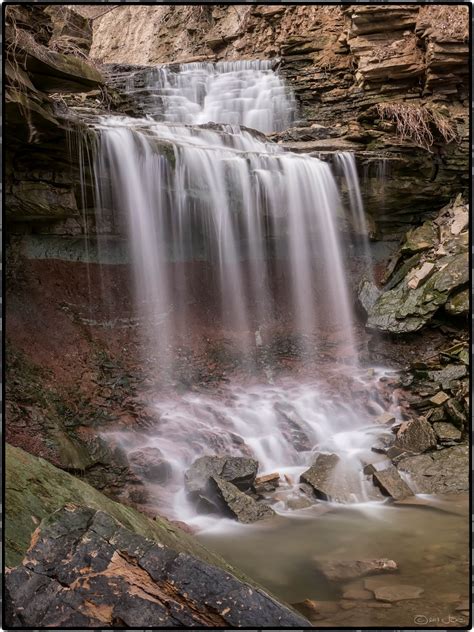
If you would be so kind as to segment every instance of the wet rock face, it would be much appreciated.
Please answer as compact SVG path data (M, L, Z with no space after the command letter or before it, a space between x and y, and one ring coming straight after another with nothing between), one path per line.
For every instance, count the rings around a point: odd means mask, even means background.
M52 627L71 626L82 627L191 627L306 626L308 621L259 590L251 587L230 574L198 559L132 533L103 511L69 505L55 513L36 530L28 553L20 566L8 573L6 581L9 600L9 626Z
M408 231L399 253L397 262L389 277L386 288L375 301L366 301L367 289L362 287L358 298L368 314L367 325L369 329L392 333L407 333L417 331L429 322L443 305L448 313L460 315L465 311L465 287L469 279L469 266L467 230L467 207L459 197L442 210L434 221L426 222L420 227Z

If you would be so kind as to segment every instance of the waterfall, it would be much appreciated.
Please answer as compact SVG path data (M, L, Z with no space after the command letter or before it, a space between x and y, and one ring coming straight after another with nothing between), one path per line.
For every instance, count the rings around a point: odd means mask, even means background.
M318 380L299 384L293 379L280 386L261 385L251 389L232 384L214 397L200 395L157 399L156 410L160 421L147 438L115 436L129 450L148 445L162 448L173 468L175 488L182 498L182 474L197 456L204 454L254 454L264 470L281 469L298 474L311 460L312 449L337 452L358 481L355 498L366 498L360 460L381 431L368 419L366 406L340 397L340 367L345 361L355 394L375 386L379 373L369 380L370 386L359 380L352 314L339 227L343 207L330 165L314 156L291 153L268 141L262 132L272 132L288 125L295 115L294 98L268 62L224 62L217 64L194 64L150 70L146 80L148 118L134 118L116 115L100 116L92 122L97 139L94 172L99 217L112 209L117 225L123 225L128 238L136 298L146 352L156 356L160 367L173 372L174 350L198 337L232 339L246 358L262 346L262 333L284 330L299 336L314 359L328 339L332 363L327 375L337 385L332 392ZM355 221L364 229L363 209L353 156L345 153L339 157L347 182ZM179 502L175 514L182 517L186 502Z
M100 143L96 165L98 183L108 182L112 197L110 204L115 211L127 219L138 302L143 308L148 321L155 324L157 344L162 354L186 336L192 325L189 303L194 290L182 267L170 265L172 261L182 261L197 252L208 263L207 292L215 304L215 317L225 330L240 333L246 346L250 345L251 332L272 319L276 297L272 293L270 268L275 265L286 279L289 311L296 334L312 334L320 325L339 329L342 339L351 346L349 355L355 356L352 334L352 317L336 221L336 210L341 207L336 184L328 164L315 158L286 152L237 127L227 126L206 127L175 125L121 117L103 117L98 125Z
M274 62L267 60L253 61L230 61L181 64L176 67L161 67L152 69L146 74L143 89L147 93L146 112L157 118L172 123L202 124L210 122L242 125L266 133L282 130L290 126L295 117L296 105L294 95L286 86L278 74L273 71ZM137 95L133 79L129 84L129 90Z
M369 228L367 222L359 181L356 162L353 152L339 152L335 157L336 164L339 166L345 180L349 197L352 225L357 236L362 242L363 252L366 268L366 273L372 281L373 279L373 271L371 263L371 257L369 237Z

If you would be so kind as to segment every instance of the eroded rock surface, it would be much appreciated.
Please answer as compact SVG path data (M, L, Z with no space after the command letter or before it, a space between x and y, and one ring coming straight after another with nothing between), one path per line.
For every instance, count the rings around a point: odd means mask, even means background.
M6 580L10 602L9 612L12 620L8 622L11 626L52 627L70 626L87 627L186 627L302 626L307 624L304 618L277 602L265 593L239 580L235 576L190 555L132 533L103 511L70 505L55 513L35 531L28 553L20 566L8 573Z

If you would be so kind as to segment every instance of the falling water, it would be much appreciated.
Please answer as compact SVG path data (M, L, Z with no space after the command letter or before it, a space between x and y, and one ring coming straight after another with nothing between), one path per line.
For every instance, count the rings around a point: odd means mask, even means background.
M99 207L108 207L125 223L129 240L137 303L143 320L141 330L147 340L147 350L157 355L161 365L172 364L175 348L189 337L197 319L195 305L208 301L210 307L201 318L224 336L237 336L240 348L248 355L258 346L261 329L279 318L283 301L292 332L300 336L314 352L328 331L335 331L334 360L352 362L353 378L358 370L350 299L338 226L341 204L335 179L328 164L312 156L295 154L267 141L262 132L272 132L288 125L294 117L294 98L268 62L225 62L217 64L190 64L174 70L161 68L151 72L146 85L153 98L147 100L148 118L101 116L92 124L97 136L95 179ZM357 409L342 398L324 392L316 382L256 386L255 390L231 384L227 391L215 397L194 396L156 400L157 430L144 443L161 446L173 466L176 484L182 488L182 472L201 454L253 454L265 470L279 469L299 472L312 461L313 451L335 451L359 482L355 498L365 498L360 459L381 429L375 429L366 408ZM364 227L363 209L353 156L344 154L339 159L347 179L355 219ZM197 284L190 268L203 267L205 284ZM139 437L119 440L130 449L141 446ZM305 437L304 447L297 448L298 437ZM182 516L184 504L178 504Z
M210 122L242 125L266 133L282 130L290 126L295 117L296 103L293 94L273 70L274 62L269 60L253 61L230 61L181 64L176 67L162 67L151 69L145 78L145 85L143 89L147 94L146 111L156 118L173 123L201 124ZM129 84L129 89L133 92L135 88L133 80Z
M359 181L355 156L353 152L339 152L335 158L337 164L340 168L345 179L349 197L351 216L352 223L357 237L362 241L363 252L366 268L366 273L372 281L373 279L373 272L371 262L371 257L369 237L369 228L367 222Z
M237 127L227 126L202 127L165 124L123 117L104 117L99 121L100 143L96 167L99 183L108 182L112 198L109 203L119 213L127 218L139 305L143 306L147 318L156 328L156 342L162 353L184 337L191 328L189 300L192 289L181 269L170 265L172 259L181 260L198 245L205 259L211 263L209 282L215 296L219 296L218 315L225 330L239 333L247 337L245 344L250 345L251 333L272 317L274 301L270 281L271 249L276 245L269 237L277 235L277 262L288 280L290 312L296 333L303 335L313 333L323 317L341 332L341 339L350 346L349 356L355 357L351 312L336 222L336 212L340 205L336 184L328 165L315 158L288 153Z

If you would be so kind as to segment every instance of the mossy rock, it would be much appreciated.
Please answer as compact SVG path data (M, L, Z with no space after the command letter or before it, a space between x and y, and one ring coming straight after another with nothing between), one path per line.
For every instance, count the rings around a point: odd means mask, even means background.
M188 553L239 576L222 558L210 552L191 536L162 518L151 519L132 508L113 501L80 479L58 468L41 458L35 457L20 449L6 444L5 518L5 562L8 567L18 566L30 545L31 535L42 520L69 503L101 510L109 514L132 532L170 547L179 552Z
M464 289L450 297L445 306L445 310L451 315L458 316L466 316L469 312L469 289Z
M392 290L384 292L370 311L367 323L368 328L394 333L405 333L417 331L429 321L440 307L446 304L451 293L468 282L469 276L469 270L468 253L443 257L437 261L437 270L425 284L415 289L409 289L406 278Z
M412 230L408 231L405 241L401 249L402 253L408 253L412 254L429 249L435 246L439 239L438 236L438 230L435 224L431 221L426 221L420 226Z

